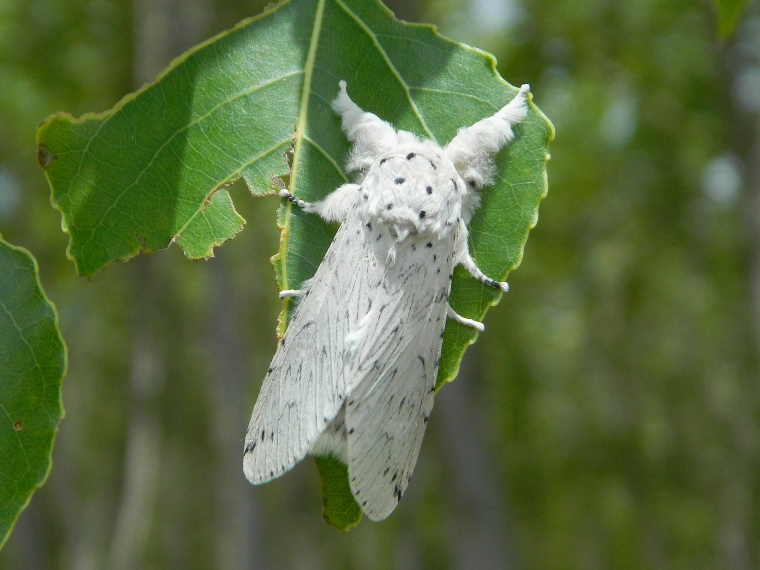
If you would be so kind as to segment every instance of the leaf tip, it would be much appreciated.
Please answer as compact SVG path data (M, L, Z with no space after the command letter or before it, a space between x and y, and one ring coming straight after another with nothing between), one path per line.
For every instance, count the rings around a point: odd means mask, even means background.
M322 485L323 503L323 517L327 523L344 532L358 525L362 518L362 513L361 509L354 499L350 486L348 478L347 466L340 460L332 456L315 456L315 460L319 473Z

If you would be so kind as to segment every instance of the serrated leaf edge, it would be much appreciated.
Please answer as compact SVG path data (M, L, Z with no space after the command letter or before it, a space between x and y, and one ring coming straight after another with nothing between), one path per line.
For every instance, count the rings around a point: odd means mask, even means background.
M59 317L56 305L50 300L41 283L39 273L39 267L36 258L30 251L23 247L14 245L4 240L0 233L0 245L5 246L24 255L31 261L35 278L35 286L40 293L44 302L51 308L53 316L53 324L62 347L63 365L61 376L61 383L66 376L68 371L68 347L60 332ZM31 490L26 500L19 509L14 520L10 524L5 535L0 537L0 551L2 549L11 534L20 515L28 506L36 490L43 486L47 480L52 468L52 453L58 433L58 426L56 426L51 442L50 455L45 472L37 485ZM58 395L58 402L61 412L59 423L65 416L65 409L63 405L62 392L59 388Z

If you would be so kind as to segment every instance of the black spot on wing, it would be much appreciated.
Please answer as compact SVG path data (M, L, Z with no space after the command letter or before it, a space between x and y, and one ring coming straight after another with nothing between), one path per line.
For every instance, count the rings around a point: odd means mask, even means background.
M394 180L395 184L399 185L404 183L405 182L405 178L401 177L399 177Z

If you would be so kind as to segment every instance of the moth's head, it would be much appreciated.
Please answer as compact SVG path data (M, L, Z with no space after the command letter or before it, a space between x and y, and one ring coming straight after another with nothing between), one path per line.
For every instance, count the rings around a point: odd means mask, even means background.
M361 184L366 210L365 214L413 233L424 234L435 233L443 235L451 231L462 216L462 207L467 195L467 188L454 166L436 143L401 135L404 142L378 157L367 172Z

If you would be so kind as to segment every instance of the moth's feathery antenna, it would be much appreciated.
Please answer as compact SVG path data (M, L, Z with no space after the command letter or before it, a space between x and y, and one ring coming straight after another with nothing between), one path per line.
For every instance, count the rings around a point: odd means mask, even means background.
M493 163L493 155L514 138L512 126L523 120L527 113L526 98L530 89L529 85L524 84L513 99L494 115L481 120L469 127L462 127L452 141L445 147L444 152L453 163L464 180L478 188L491 183L495 172L495 167Z
M346 82L342 80L339 83L339 92L332 104L332 109L342 117L342 128L353 145L347 166L349 170L358 170L370 167L379 156L392 150L397 144L397 135L395 129L388 123L382 120L373 113L365 112L351 100L346 90Z

